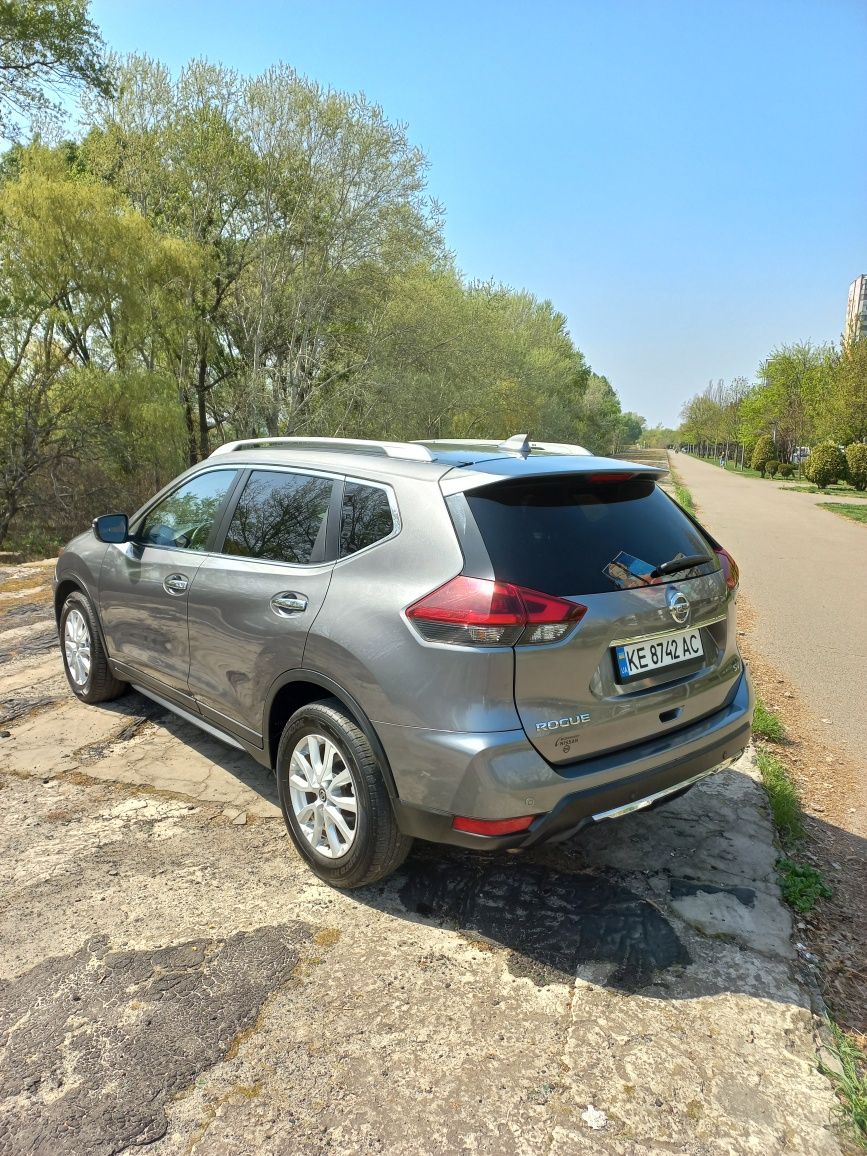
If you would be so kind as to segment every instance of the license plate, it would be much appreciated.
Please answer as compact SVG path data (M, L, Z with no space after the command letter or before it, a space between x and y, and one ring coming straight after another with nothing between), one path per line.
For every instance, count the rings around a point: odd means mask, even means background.
M613 648L618 671L621 681L635 679L669 666L703 658L703 650L700 629L691 629L659 636L634 643L618 645Z

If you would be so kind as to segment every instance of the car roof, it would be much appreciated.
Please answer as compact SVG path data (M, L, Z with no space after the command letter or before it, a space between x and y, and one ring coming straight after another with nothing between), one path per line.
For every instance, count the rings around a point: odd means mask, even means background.
M438 440L405 443L325 439L282 438L230 443L213 452L208 461L215 464L231 463L244 466L296 465L323 471L381 480L398 476L439 481L446 473L467 471L510 478L567 473L604 473L628 470L659 477L667 472L664 468L591 454L580 446L525 441L521 449L513 448L517 442Z

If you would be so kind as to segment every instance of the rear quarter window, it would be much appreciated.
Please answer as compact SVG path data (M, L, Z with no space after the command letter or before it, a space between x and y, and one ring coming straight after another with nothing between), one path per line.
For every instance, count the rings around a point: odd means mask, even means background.
M716 569L718 564L710 544L674 502L648 478L635 478L616 483L594 484L580 475L497 483L467 494L467 501L488 552L496 578L555 595L575 595L609 592L620 588L605 571L618 555L626 553L655 567L678 556L705 554L711 559L709 565L660 580L677 581Z
M382 488L347 481L344 485L340 535L340 557L350 555L368 547L389 536L395 528L394 519L388 493Z

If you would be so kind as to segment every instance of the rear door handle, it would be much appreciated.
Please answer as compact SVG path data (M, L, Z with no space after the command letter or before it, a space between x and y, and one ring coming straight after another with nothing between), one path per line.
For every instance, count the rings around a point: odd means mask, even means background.
M166 577L163 583L164 588L170 595L179 595L183 594L187 591L189 584L189 579L186 575L179 573L175 573Z
M270 606L273 612L280 617L292 617L306 611L308 604L308 599L304 594L291 591L277 593L270 601Z

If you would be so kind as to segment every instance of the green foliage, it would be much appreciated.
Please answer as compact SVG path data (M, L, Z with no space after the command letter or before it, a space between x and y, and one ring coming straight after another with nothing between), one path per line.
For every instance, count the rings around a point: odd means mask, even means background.
M751 462L752 468L759 471L762 477L764 477L768 462L775 459L776 448L773 439L770 435L762 435L757 440L753 452Z
M831 897L832 891L825 881L820 871L811 866L784 857L777 860L776 867L777 874L783 896L787 903L800 914L806 914L812 911L820 899Z
M761 699L757 699L752 722L752 730L754 735L774 742L781 742L785 737L785 729L778 715L767 709Z
M696 512L694 502L691 493L687 487L681 484L676 482L674 487L677 501L690 516L695 516Z
M63 105L56 99L57 95L86 86L105 95L111 92L111 83L104 55L104 46L97 28L89 18L87 0L3 0L0 4L0 136L13 139L20 135L22 123L59 121Z
M644 420L623 412L612 383L589 367L567 330L565 317L549 302L493 282L469 283L458 272L443 240L441 208L426 195L426 160L400 126L362 96L326 90L282 65L250 79L207 61L193 61L177 75L147 57L133 57L116 67L117 87L85 98L84 137L51 150L34 143L11 150L0 166L0 539L23 522L59 535L85 524L102 506L133 508L146 493L230 438L304 433L397 438L506 436L520 431L610 454L641 437Z
M863 524L867 524L867 506L846 503L824 502L819 504L820 508L826 509L838 515Z
M803 817L798 792L787 768L778 758L764 747L759 746L757 750L757 762L764 786L767 792L774 823L784 845L790 845L798 842L804 837Z
M833 1082L840 1103L841 1116L848 1122L852 1136L858 1146L867 1150L867 1056L837 1024L829 1020L827 1025L831 1036L831 1050L837 1062L833 1067L820 1062L820 1071Z
M772 458L773 459L768 460L765 467L766 473L773 478L778 472L781 463L777 460Z
M856 442L846 447L845 454L847 466L848 479L854 488L859 491L867 491L867 444Z
M794 475L795 467L792 463L783 462L779 464L778 474L783 478L790 478Z
M836 444L829 442L817 445L813 448L804 468L805 476L821 489L833 484L846 477L847 466L846 459L841 449Z

